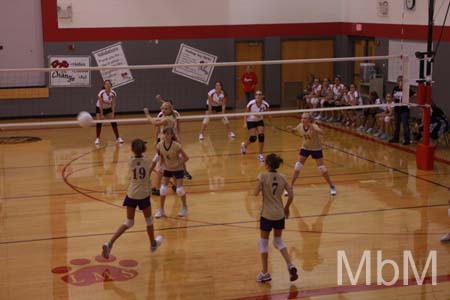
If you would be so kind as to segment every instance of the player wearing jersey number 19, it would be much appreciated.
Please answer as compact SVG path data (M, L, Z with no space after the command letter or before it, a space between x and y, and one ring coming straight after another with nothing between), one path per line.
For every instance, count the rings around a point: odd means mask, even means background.
M336 195L336 189L331 180L328 171L323 162L323 155L320 137L324 134L321 128L313 122L314 120L309 113L302 113L301 122L296 127L288 126L287 129L293 133L298 133L303 139L303 144L300 150L299 158L295 165L294 172L291 179L291 186L293 187L295 182L298 177L300 172L308 157L311 155L316 162L319 171L330 186L330 193L332 196Z
M151 209L150 194L151 190L150 175L155 165L149 158L143 156L143 154L146 150L146 146L144 141L140 139L134 139L131 146L134 156L129 160L130 179L127 194L122 205L126 207L126 220L117 230L109 241L103 244L102 249L102 255L104 258L108 258L114 243L123 233L134 225L134 220L136 207L142 210L147 226L147 232L150 242L150 251L154 251L162 244L162 237L160 236L154 237L153 219Z
M279 250L285 260L290 277L290 281L295 281L298 277L296 268L292 263L285 244L282 238L282 232L285 226L285 219L289 217L289 208L293 200L293 192L284 175L276 172L283 160L275 154L269 154L265 159L265 165L267 172L259 174L255 191L255 197L262 193L263 199L260 221L260 237L258 244L261 255L262 263L262 272L257 275L256 280L259 282L266 282L272 280L268 270L268 260L269 236L272 229L274 229L274 233L273 244L275 248ZM287 202L283 208L282 195L285 190L288 194Z

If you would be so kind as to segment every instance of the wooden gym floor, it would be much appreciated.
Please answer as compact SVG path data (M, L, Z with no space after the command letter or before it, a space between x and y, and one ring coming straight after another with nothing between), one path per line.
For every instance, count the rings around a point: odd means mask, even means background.
M150 125L118 126L126 144L116 146L110 126L104 127L101 148L93 145L95 129L67 128L1 132L0 137L15 136L34 136L43 139L39 142L0 145L0 299L304 299L450 299L450 245L440 244L440 237L450 231L449 204L450 171L449 150L439 147L434 171L416 170L414 153L325 127L324 152L326 165L337 188L338 196L330 197L328 188L312 160L308 160L295 187L295 200L283 236L301 278L291 284L280 254L270 244L269 263L272 282L264 285L254 281L261 268L257 243L259 236L257 219L261 199L252 195L257 174L265 169L256 159L256 145L252 145L244 157L239 153L240 143L247 137L241 119L231 121L238 138L229 141L220 121L212 121L203 143L197 140L200 121L182 123L182 142L190 158L188 166L194 179L185 181L189 207L188 217L183 219L175 217L180 205L176 194L170 193L166 206L168 218L155 221L156 232L164 237L163 245L154 253L150 253L143 217L138 213L135 226L118 240L112 251L114 257L109 261L99 260L101 246L125 219L125 213L121 206L127 185L127 161L130 155L130 141L137 136L149 140L154 132ZM265 153L276 152L286 160L280 171L290 177L296 159L301 139L283 130L286 126L297 124L295 117L273 119L274 129L267 125ZM438 285L426 281L424 285L403 286L403 253L406 249L411 251L420 275L430 251L436 250ZM337 283L337 250L345 250L354 274L365 249L371 253L371 285L366 285L364 267L357 285L352 285L345 271L342 286ZM400 269L399 282L392 287L376 285L376 251L381 249L383 258L395 261ZM393 275L391 266L385 266L382 272L385 280L390 281ZM160 206L158 197L152 197L153 211ZM412 271L405 277L414 278ZM431 277L431 267L426 276Z

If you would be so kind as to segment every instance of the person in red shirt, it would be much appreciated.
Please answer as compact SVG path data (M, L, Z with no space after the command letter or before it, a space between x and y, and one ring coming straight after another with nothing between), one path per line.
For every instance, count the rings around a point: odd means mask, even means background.
M256 86L258 82L256 74L251 70L250 66L246 66L246 72L242 75L241 80L241 84L242 82L244 92L246 96L247 103L254 99L254 95Z

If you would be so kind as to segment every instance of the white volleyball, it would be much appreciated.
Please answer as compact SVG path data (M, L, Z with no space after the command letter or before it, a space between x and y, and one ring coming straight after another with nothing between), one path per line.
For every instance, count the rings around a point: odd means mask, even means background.
M85 111L83 111L79 113L77 117L78 122L81 127L87 127L92 125L93 124L93 120L92 115Z

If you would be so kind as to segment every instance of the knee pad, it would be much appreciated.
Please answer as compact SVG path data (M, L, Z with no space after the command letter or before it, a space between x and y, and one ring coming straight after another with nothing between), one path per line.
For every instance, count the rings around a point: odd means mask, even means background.
M102 123L97 123L96 126L96 128L102 128Z
M205 125L207 125L209 122L209 117L206 117L204 118L202 123Z
M177 186L176 191L176 192L179 196L183 196L187 193L183 190L185 189L181 186Z
M152 226L153 224L153 218L154 217L150 216L146 218L145 219L147 226Z
M115 122L111 122L111 126L114 128L117 128L117 123Z
M128 219L122 224L124 225L128 228L129 228L133 227L134 223L134 220L132 219Z
M268 239L264 239L260 238L258 241L258 246L261 254L262 253L268 253L269 242Z
M162 196L166 196L168 192L168 186L163 184L162 184L160 188L160 195Z
M256 136L250 136L249 139L250 142L252 143L256 142L257 138Z
M318 168L319 172L323 174L327 172L327 167L326 169L325 165L322 165L318 166Z
M281 250L285 248L286 248L286 246L282 238L280 237L274 237L273 240L273 244L276 249Z
M301 162L297 161L295 164L294 170L296 171L300 171L302 169L303 165Z
M265 139L265 135L262 133L263 134L258 134L258 141L261 143L263 143Z
M222 120L222 121L224 125L228 125L229 123L229 121L227 117L224 117Z

